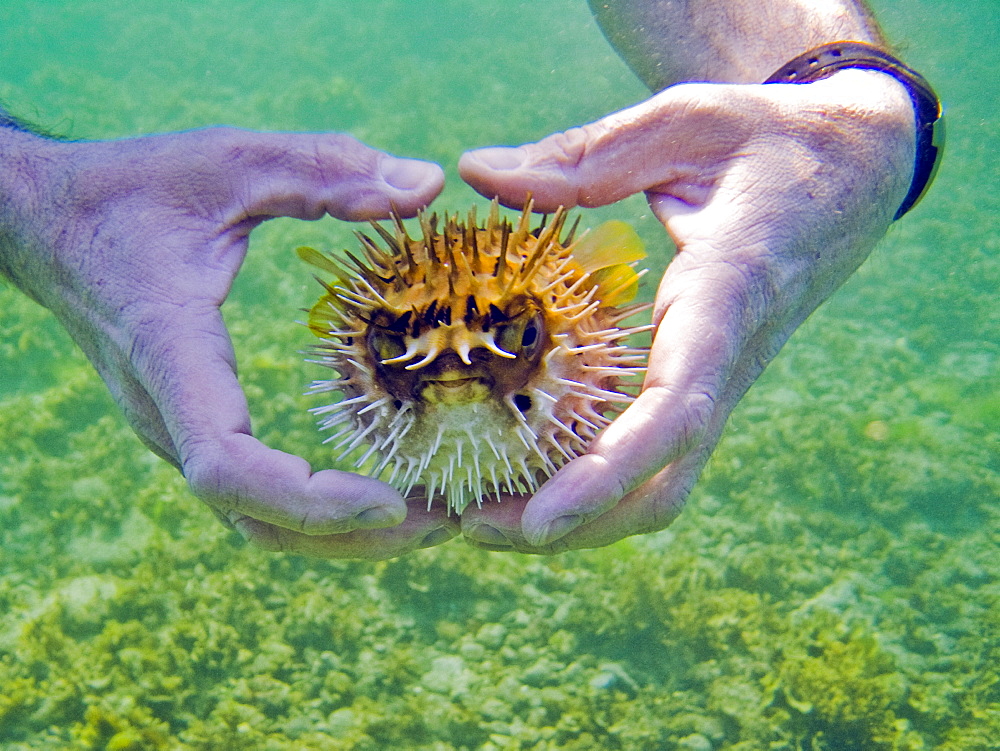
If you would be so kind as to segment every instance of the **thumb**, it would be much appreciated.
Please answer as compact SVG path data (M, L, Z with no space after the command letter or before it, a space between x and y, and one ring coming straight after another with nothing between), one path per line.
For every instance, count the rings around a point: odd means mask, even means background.
M730 86L714 84L689 84L673 87L635 106L607 116L596 122L551 135L541 141L516 147L491 147L465 153L459 161L459 173L476 190L487 197L498 196L505 205L521 207L530 191L537 211L553 211L558 205L593 207L609 204L645 190L670 195L688 203L702 204L731 158L752 135L749 128L754 121L742 110L760 103L744 97L739 108L733 106L734 97L727 96Z
M436 163L400 158L371 148L347 134L331 133L304 134L294 133L262 133L226 128L211 128L196 135L206 140L199 144L207 165L206 172L213 172L224 185L223 194L228 193L237 216L229 217L233 225L246 219L282 216L313 220L328 214L339 219L350 221L384 218L393 210L410 217L434 199L443 187L444 173Z

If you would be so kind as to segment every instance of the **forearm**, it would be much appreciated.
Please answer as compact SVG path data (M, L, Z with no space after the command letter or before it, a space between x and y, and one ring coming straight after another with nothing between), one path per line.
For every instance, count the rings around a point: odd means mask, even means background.
M13 116L0 103L0 129L27 130L25 124L19 119Z
M49 153L56 143L30 130L21 120L10 116L0 105L0 279L6 278L32 297L41 302L31 282L41 255L39 236L51 222L43 215L37 189L47 171L44 166L52 161L53 155Z
M22 242L20 220L23 191L20 186L22 169L20 155L22 142L26 139L26 135L22 130L19 122L13 118L0 105L0 277L13 281L14 258Z
M760 83L790 59L820 45L834 41L851 40L883 45L883 40L874 19L860 0L589 0L594 15L605 35L622 57L651 90L657 91L679 82Z

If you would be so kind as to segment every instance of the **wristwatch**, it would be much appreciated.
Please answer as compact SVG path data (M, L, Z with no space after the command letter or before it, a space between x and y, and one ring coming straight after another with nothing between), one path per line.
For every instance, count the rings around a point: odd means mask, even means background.
M897 221L914 206L928 190L935 176L942 158L945 136L944 120L939 98L925 78L893 56L873 45L855 41L839 41L817 47L793 59L781 67L762 83L808 83L825 78L844 68L857 68L874 70L890 74L905 86L914 105L916 121L916 154L914 170L909 190L892 220Z

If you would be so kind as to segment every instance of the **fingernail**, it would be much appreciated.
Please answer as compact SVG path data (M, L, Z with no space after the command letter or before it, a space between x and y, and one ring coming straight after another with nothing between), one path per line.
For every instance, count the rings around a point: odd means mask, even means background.
M383 180L389 185L400 190L412 190L420 186L427 180L429 164L423 161L390 157L384 157L380 164L380 170Z
M582 524L584 520L583 517L577 514L559 516L542 526L535 535L526 535L531 543L536 546L542 546L547 545L564 536Z
M418 546L418 549L426 548L436 546L450 540L455 534L448 528L444 527L440 527L427 534Z
M522 148L493 147L481 149L474 152L476 160L490 169L502 171L518 169L523 163L526 155Z
M354 520L356 524L356 528L365 529L369 529L382 528L398 524L401 520L397 511L393 509L381 506L377 506L363 510L354 516Z
M478 542L494 546L512 547L512 544L508 538L494 526L487 524L478 524L466 532L466 536Z

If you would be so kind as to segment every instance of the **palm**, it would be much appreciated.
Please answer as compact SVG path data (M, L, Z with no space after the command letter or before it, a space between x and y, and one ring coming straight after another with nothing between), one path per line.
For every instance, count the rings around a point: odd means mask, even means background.
M428 534L454 526L441 515L409 508L391 487L372 479L330 470L313 473L303 459L268 448L253 437L246 400L237 380L234 353L219 309L245 256L251 228L274 215L316 220L325 214L353 220L386 216L392 208L412 214L441 190L442 174L436 165L399 160L380 154L345 136L258 134L226 129L208 130L114 142L74 143L33 142L46 173L37 176L31 237L13 275L17 284L56 314L101 374L135 432L152 450L181 469L194 490L223 520L263 547L331 556L389 557L419 546ZM388 176L401 177L402 188L388 182Z
M536 550L603 545L631 534L662 528L674 518L719 438L729 413L797 326L862 262L888 225L904 193L913 156L912 111L904 91L890 78L862 71L847 71L813 85L743 86L692 84L673 87L637 106L591 125L510 151L489 149L463 157L463 176L479 191L517 206L529 190L543 211L557 204L597 206L643 190L679 249L660 284L654 312L655 334L647 376L640 398L592 443L588 454L568 464L523 507L520 529L511 524L511 511L499 516L489 510L462 520L467 535L475 539L477 526L490 525L485 541L495 547L499 530L516 549Z

